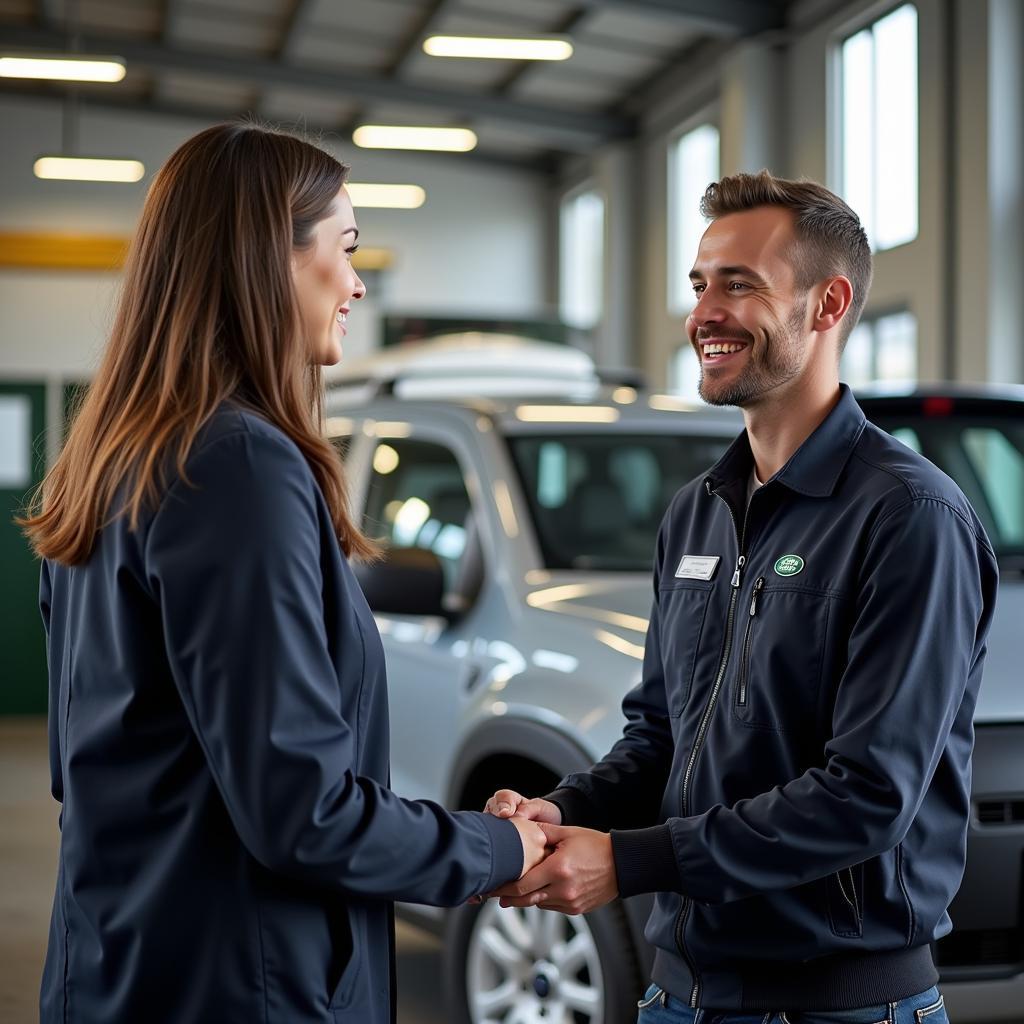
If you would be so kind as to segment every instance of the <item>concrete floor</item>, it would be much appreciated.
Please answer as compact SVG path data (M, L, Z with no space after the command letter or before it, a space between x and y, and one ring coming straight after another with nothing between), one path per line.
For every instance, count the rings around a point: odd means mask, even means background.
M38 990L44 956L55 877L58 836L56 822L59 809L50 796L45 724L41 719L0 719L0 848L0 1021L4 1024L29 1024L38 1020ZM440 987L439 940L425 932L400 922L398 929L399 1024L444 1024Z

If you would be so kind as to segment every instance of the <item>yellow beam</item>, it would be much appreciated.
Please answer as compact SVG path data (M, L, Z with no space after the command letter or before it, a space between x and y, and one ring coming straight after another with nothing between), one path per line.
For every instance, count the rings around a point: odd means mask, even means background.
M38 233L0 232L0 267L26 269L86 270L115 271L122 267L129 239L113 236L93 236Z
M388 269L393 265L394 255L391 249L381 247L377 248L363 246L353 256L353 265L357 271L378 271Z
M71 235L37 232L0 232L0 268L109 271L119 271L123 266L130 239L126 237L94 235ZM363 247L354 255L353 264L358 271L375 271L387 269L393 264L393 253L390 249Z

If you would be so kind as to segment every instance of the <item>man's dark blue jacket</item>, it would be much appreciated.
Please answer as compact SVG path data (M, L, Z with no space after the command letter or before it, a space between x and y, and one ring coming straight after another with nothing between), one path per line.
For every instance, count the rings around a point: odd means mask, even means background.
M997 564L983 529L961 490L932 464L868 422L845 386L834 410L777 474L745 502L753 458L744 433L712 470L677 494L663 522L656 559L654 603L641 682L623 701L628 722L622 740L592 770L569 777L553 795L567 823L614 829L612 839L620 893L658 892L646 934L657 949L653 980L691 1005L764 1011L847 1009L889 1002L927 989L937 980L928 944L951 929L947 908L962 879L969 807L974 712L997 585Z
M513 825L498 818L400 799L388 790L388 723L384 655L375 624L336 540L325 500L301 452L283 433L252 414L226 408L214 417L187 461L187 482L179 478L135 531L121 515L102 530L90 559L79 567L43 564L41 596L50 668L50 742L53 794L62 805L59 871L41 997L42 1022L259 1024L382 1024L393 1019L391 900L454 905L519 875L523 849Z

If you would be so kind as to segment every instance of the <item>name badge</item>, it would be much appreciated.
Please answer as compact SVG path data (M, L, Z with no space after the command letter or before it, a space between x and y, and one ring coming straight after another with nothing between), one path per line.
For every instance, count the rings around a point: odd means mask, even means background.
M712 580L720 560L720 556L702 556L684 555L675 573L675 577L703 580Z

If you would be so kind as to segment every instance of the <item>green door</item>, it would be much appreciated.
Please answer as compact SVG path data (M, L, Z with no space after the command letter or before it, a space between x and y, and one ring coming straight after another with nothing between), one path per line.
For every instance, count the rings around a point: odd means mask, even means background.
M13 517L22 511L33 488L41 481L45 468L45 385L0 382L0 549L0 715L45 713L47 706L47 674L44 633L38 607L39 564Z

